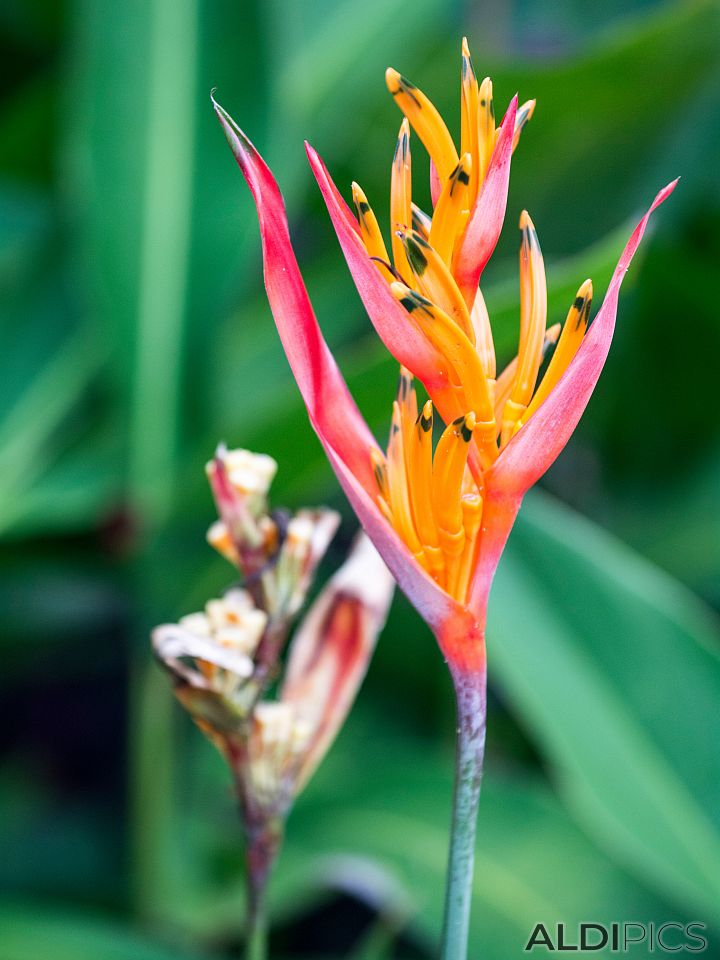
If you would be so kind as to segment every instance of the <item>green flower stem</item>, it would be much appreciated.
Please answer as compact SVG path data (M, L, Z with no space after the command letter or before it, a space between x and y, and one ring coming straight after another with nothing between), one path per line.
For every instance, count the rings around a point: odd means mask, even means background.
M268 953L267 949L268 929L266 899L268 881L282 841L282 823L281 819L271 820L262 820L254 824L246 819L247 904L247 922L245 948L245 960L266 960Z
M457 732L456 769L442 945L441 960L465 960L467 951L473 880L476 827L484 756L486 721L486 670L475 672L452 671L456 694L458 727Z
M248 922L245 946L245 960L267 960L267 920L264 905L264 892L255 900L252 907L248 909Z

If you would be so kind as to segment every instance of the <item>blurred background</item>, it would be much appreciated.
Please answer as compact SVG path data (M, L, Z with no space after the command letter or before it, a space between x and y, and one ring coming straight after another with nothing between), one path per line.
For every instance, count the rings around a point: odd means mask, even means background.
M223 763L182 713L148 651L150 627L198 608L230 583L233 571L204 544L213 509L202 468L218 440L271 453L280 463L275 505L332 504L345 518L325 571L339 563L356 526L304 414L265 302L255 211L209 105L210 88L264 152L284 191L300 261L322 326L377 437L385 439L397 372L365 316L304 158L303 137L319 149L344 193L357 178L379 212L387 208L390 162L400 116L383 84L386 65L396 66L429 94L458 133L460 38L468 34L478 75L492 74L499 114L516 91L539 102L515 157L506 229L484 286L502 359L512 356L517 332L517 217L524 206L534 216L549 269L550 317L560 321L586 275L602 294L628 233L659 188L679 174L682 182L656 219L622 291L616 340L601 383L571 444L523 508L497 577L491 603L489 759L481 808L471 956L494 960L520 955L536 922L701 921L712 931L707 956L720 957L720 629L720 422L716 413L720 327L716 291L720 256L720 8L717 2L498 0L463 4L437 0L239 0L6 0L0 13L0 712L0 960L232 957L240 949L243 899L241 836ZM285 849L272 887L273 957L430 958L438 941L449 813L454 722L449 677L431 636L403 598L398 596L355 712L291 817Z

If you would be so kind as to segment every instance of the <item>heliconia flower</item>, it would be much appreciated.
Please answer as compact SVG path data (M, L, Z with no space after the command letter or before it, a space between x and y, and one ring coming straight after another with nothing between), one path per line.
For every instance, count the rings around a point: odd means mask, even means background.
M365 193L353 183L353 215L316 152L308 145L308 156L359 294L381 339L401 365L400 386L393 408L389 444L383 453L358 410L319 329L292 249L283 201L273 175L251 142L213 97L214 108L256 203L260 226L267 293L278 331L316 432L355 512L402 588L434 632L453 672L484 671L486 607L492 578L523 497L561 452L583 413L606 360L614 330L620 286L653 211L675 188L672 182L659 193L629 239L591 326L592 283L582 282L563 325L548 325L545 271L537 233L527 211L520 218L520 330L517 356L498 375L491 326L479 282L500 235L506 208L511 156L536 104L532 100L519 107L514 97L499 127L495 124L491 80L478 81L464 40L461 83L461 143L458 151L438 111L421 91L394 70L387 70L387 86L404 115L391 168L389 248ZM430 155L434 209L430 215L411 202L410 126ZM446 426L433 452L435 410ZM422 383L430 399L418 405L413 377Z

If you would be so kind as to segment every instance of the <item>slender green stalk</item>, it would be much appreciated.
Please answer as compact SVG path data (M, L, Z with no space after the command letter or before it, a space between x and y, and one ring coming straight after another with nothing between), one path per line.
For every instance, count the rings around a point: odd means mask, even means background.
M484 668L481 672L465 673L452 671L456 694L458 720L455 782L442 944L441 960L466 960L473 880L476 827L484 756L486 721L486 674Z
M247 919L245 953L246 960L266 960L268 929L266 905L268 881L282 841L282 822L279 818L275 819L260 818L254 822L252 816L245 812L246 833L247 893Z
M141 232L139 238L139 272L136 299L133 380L129 432L128 483L132 506L141 518L146 537L135 567L136 593L140 597L143 649L147 647L146 631L158 619L152 596L152 578L165 568L153 552L156 536L172 509L176 484L178 435L181 412L182 358L191 234L194 114L198 34L198 0L153 0L148 5L147 93L145 110L138 115L145 121L136 133L141 149ZM172 803L174 767L172 698L145 655L135 669L140 685L132 700L136 710L131 719L133 860L134 895L138 911L145 917L161 916L173 900L172 837Z
M264 891L249 910L245 951L245 960L267 960L267 920L264 902Z

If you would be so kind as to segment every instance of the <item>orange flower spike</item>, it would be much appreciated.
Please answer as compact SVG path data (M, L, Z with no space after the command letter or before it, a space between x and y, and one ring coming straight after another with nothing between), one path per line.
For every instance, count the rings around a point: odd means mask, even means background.
M407 119L403 119L397 141L393 160L391 178L390 214L391 221L393 261L396 269L402 276L409 279L411 273L402 243L397 236L397 231L410 229L412 221L412 206L411 161L409 143L410 129Z
M448 178L458 162L457 150L445 123L436 108L422 92L393 68L388 68L386 72L386 83L389 91L400 109L411 124L429 154L437 169L442 183Z
M491 156L495 146L496 134L492 80L487 76L482 82L479 89L478 131L479 155L479 184L483 182L489 166Z
M488 383L477 353L471 342L452 319L436 305L402 283L396 282L390 286L392 294L405 308L421 330L442 356L450 369L450 380L455 386L458 394L457 403L466 409L470 407L478 411L478 444L480 456L484 466L488 466L496 459L498 452L495 442L496 430L493 405Z
M379 271L389 282L394 278L392 272L389 268L390 260L377 219L368 202L366 195L357 183L352 182L352 195L358 218L362 239L369 255L377 264Z
M478 191L479 179L479 130L478 126L479 102L478 83L470 54L467 38L463 38L462 45L461 90L461 153L470 155L473 161L470 176L468 195L470 206L474 203Z
M535 109L536 103L536 99L531 99L520 106L516 115L512 147L513 153L518 145L521 133L526 125L532 117Z
M461 501L465 542L462 555L457 568L456 580L453 586L453 594L463 602L467 599L468 589L475 563L482 517L483 500L481 495L476 492L463 494Z
M437 305L453 319L474 345L475 334L465 302L449 270L436 250L418 234L413 231L408 234L400 232L400 236L415 282L415 286L422 295Z
M505 444L512 436L517 422L525 412L533 393L542 359L543 344L545 339L547 310L547 294L544 264L535 229L527 211L523 211L520 218L522 237L520 253L520 304L521 322L517 373L503 413L501 444Z
M589 278L581 286L569 311L558 342L547 369L526 411L518 422L517 429L529 419L554 388L577 352L588 329L593 290L592 282Z
M457 579L458 570L466 539L461 501L461 493L471 440L476 424L475 414L471 412L453 421L446 429L438 442L433 463L432 490L433 514L439 535L439 539L448 567L448 591L455 596L453 587Z
M416 559L423 567L427 568L427 562L415 527L410 499L410 486L408 482L404 441L407 430L405 422L408 410L401 397L403 377L399 391L400 400L394 400L389 442L387 450L387 482L389 497L389 503L394 525Z
M414 432L414 427L418 414L416 393L414 387L414 379L412 373L406 368L401 365L396 398L400 408L404 447L407 461L407 445Z
M456 239L463 231L465 219L462 212L467 213L470 199L469 187L473 166L471 154L465 152L445 183L434 210L428 240L449 267L451 261Z
M518 359L516 355L506 366L496 381L495 394L495 411L496 421L501 422L503 410L508 400L517 372ZM563 326L558 322L547 329L543 345L543 360L547 356L548 352L556 345ZM524 419L528 419L526 414ZM534 405L534 398L532 404Z
M432 218L426 214L423 210L414 203L411 204L412 220L412 228L426 240L428 240L432 224Z
M386 456L378 448L373 448L370 452L371 463L375 480L377 484L378 492L378 501L383 513L390 523L393 524L392 513L389 506L390 498L387 464Z
M433 426L433 404L429 399L424 405L415 422L411 436L406 448L407 470L412 492L412 506L415 523L433 578L442 586L444 582L445 563L433 514L432 485L432 471L433 455L432 448Z
M476 346L482 365L489 382L493 384L493 393L496 374L496 357L491 324L486 304L480 289L478 287L471 313L471 322L474 330Z

